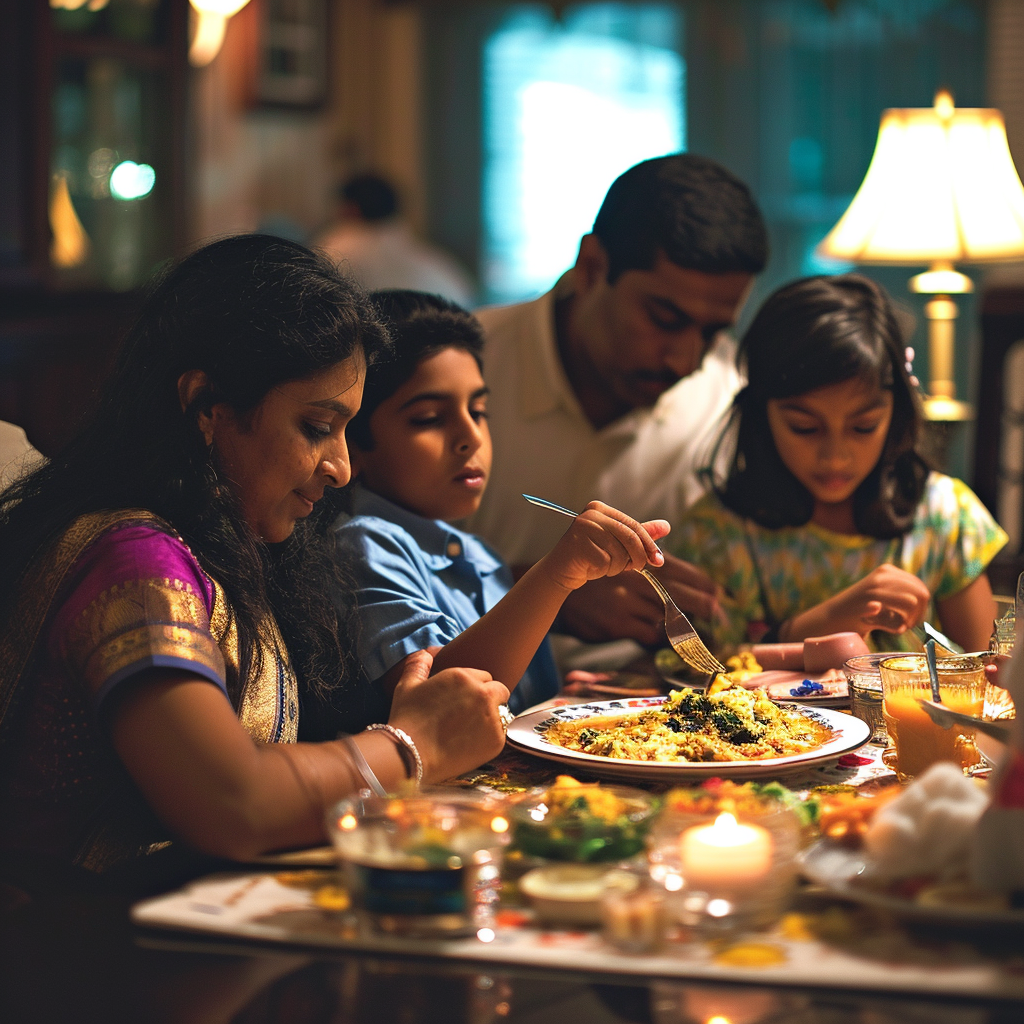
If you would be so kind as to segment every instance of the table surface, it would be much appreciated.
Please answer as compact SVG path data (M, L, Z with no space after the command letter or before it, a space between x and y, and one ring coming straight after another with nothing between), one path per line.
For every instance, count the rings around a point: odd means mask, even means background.
M129 898L107 894L43 895L0 881L0 1020L15 1022L125 1021L188 1022L194 1024L289 1022L336 1024L440 1022L483 1024L502 1021L605 1024L710 1024L714 1019L731 1024L883 1024L909 1020L941 1024L1018 1024L1022 1004L980 999L906 997L823 988L810 990L749 984L727 985L485 965L403 956L314 953L134 929L128 920ZM556 774L537 761L534 772Z
M1021 1005L980 1000L935 999L744 985L728 986L471 965L415 958L310 954L234 943L201 942L132 930L127 919L127 903L110 897L33 901L11 887L0 887L0 1019L13 1022L103 1021L107 1024L144 1021L189 1024L271 1024L369 1024L373 1022L487 1024L502 1022L616 1024L706 1024L717 1017L735 1024L848 1024L888 1024L906 1020L942 1024L1007 1024L1021 1020Z

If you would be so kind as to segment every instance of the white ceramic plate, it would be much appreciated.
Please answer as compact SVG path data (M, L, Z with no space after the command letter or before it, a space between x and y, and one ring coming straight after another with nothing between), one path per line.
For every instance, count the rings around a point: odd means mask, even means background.
M751 677L742 684L747 689L765 688L769 696L778 703L834 704L839 705L848 703L850 698L847 681L841 673L834 670L817 674L784 670L768 670ZM804 680L824 683L827 692L802 696L793 696L790 691L799 687ZM700 690L706 689L712 677L708 677L704 683L696 683L671 675L663 675L662 678L676 688L685 687Z
M962 903L951 904L923 904L907 898L868 887L855 881L867 866L864 851L847 849L823 839L810 847L800 855L801 868L808 879L822 886L835 895L847 900L891 912L904 919L963 925L1024 925L1024 909L994 909Z
M700 762L656 762L613 758L574 751L549 742L544 736L555 723L599 716L624 716L660 706L667 698L660 697L630 698L565 706L524 713L516 718L508 730L508 739L516 746L533 754L609 778L670 780L688 777L750 777L774 775L831 760L863 745L870 737L870 728L862 721L850 715L827 708L792 705L802 713L832 729L834 738L816 750L790 756L760 760Z

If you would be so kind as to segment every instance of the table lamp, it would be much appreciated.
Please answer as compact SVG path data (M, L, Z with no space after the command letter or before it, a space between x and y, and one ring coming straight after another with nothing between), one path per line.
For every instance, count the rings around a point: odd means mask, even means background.
M973 264L1024 259L1024 190L1010 155L1002 113L996 109L956 108L948 90L938 91L933 108L889 109L883 112L876 146L867 174L848 209L818 247L819 254L863 264L930 265L928 270L909 279L910 290L933 296L924 308L929 322L929 381L924 404L926 418L940 422L969 420L974 414L969 404L957 400L954 379L954 337L957 306L951 296L974 290L970 279L954 269L953 263Z

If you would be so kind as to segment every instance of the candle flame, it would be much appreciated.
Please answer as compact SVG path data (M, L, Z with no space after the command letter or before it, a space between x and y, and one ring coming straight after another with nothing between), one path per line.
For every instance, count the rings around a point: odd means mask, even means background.
M716 830L733 832L737 827L737 820L733 814L728 812L723 812L716 818L714 826Z

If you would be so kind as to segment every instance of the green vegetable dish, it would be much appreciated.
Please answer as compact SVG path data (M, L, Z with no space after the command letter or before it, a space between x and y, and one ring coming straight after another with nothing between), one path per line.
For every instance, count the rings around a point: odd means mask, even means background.
M657 807L657 801L649 794L625 787L581 783L569 776L559 776L554 785L547 789L526 794L513 808L513 847L526 855L577 863L611 862L632 857L644 849L646 835Z

